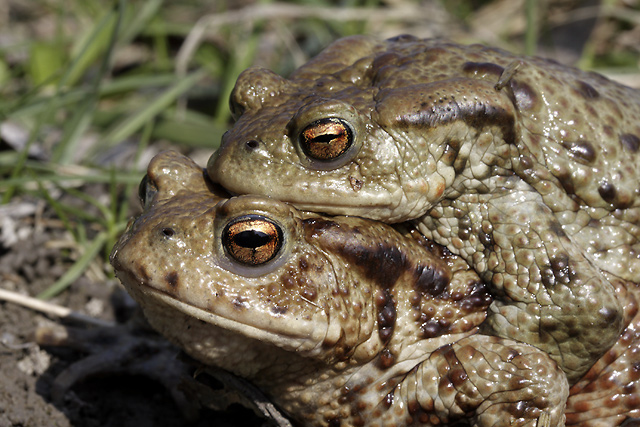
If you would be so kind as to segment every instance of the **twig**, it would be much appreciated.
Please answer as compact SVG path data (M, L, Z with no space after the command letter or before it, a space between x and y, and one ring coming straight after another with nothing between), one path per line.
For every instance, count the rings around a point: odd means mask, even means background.
M104 326L106 327L115 326L115 323L85 315L71 310L69 308L47 302L31 297L3 289L0 289L0 301L7 301L30 309L61 318L78 321L98 326Z

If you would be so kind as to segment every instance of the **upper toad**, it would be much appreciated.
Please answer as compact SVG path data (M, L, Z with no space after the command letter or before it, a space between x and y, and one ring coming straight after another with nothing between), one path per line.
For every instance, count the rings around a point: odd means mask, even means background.
M640 92L615 83L603 77L538 58L520 57L497 49L403 36L385 41L356 36L337 41L286 79L264 69L249 69L240 76L231 97L231 109L237 120L208 164L209 176L233 193L257 193L293 203L299 208L334 214L355 215L392 222L414 220L422 233L468 261L497 295L485 326L490 333L536 345L551 355L574 382L616 341L622 326L622 307L615 297L612 279L640 282L640 186L638 160L640 145Z

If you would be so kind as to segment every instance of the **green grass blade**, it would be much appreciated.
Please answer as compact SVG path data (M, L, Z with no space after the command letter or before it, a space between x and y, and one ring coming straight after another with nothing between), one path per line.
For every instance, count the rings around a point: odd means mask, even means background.
M112 146L124 140L142 128L145 124L171 105L179 97L185 93L195 85L205 74L206 70L200 70L182 79L172 86L150 103L147 107L142 109L133 115L122 120L118 123L104 136L103 141L102 148Z
M122 7L115 11L113 7L105 15L93 28L92 31L80 39L78 51L70 65L61 79L60 83L60 87L71 86L81 78L89 67L113 44L113 36L117 33L122 13Z
M53 159L54 163L69 164L72 160L80 142L81 137L89 128L93 120L94 112L97 105L99 88L103 79L109 72L109 67L112 55L114 50L124 11L124 2L121 0L113 25L108 25L105 31L111 31L98 38L101 39L108 36L108 40L106 48L106 52L103 56L100 66L100 71L94 78L90 91L82 104L75 112L72 118L67 124L64 129L63 137L56 150ZM101 47L93 47L97 54L102 51Z
M61 43L57 42L42 41L40 42L34 42L30 50L28 71L28 75L33 85L38 86L56 83L55 78L61 74L59 70L63 69L66 58L66 53Z
M81 257L72 265L70 269L51 286L36 296L39 299L49 299L57 295L68 287L78 278L79 278L99 252L106 241L107 237L107 233L103 231L97 234L94 239L85 249Z
M219 147L222 135L229 129L226 124L220 125L212 120L206 122L199 120L188 120L193 114L186 110L184 119L176 116L178 115L164 115L154 128L153 135L155 139L165 139L177 144L193 147L209 148L213 149Z
M525 42L525 55L533 55L536 53L537 47L539 27L539 20L540 12L539 8L544 7L539 4L538 0L526 0L525 11L526 19Z
M122 29L119 38L119 43L128 44L138 36L147 27L149 23L157 14L163 4L163 0L148 0L141 6L135 3L132 7L134 16Z

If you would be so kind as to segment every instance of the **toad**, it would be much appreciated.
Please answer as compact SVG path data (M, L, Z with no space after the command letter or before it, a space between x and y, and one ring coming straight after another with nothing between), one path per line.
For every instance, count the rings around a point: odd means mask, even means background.
M456 256L425 239L409 226L390 227L355 218L328 218L298 211L269 199L240 198L227 201L191 160L169 151L154 158L140 188L146 211L132 224L111 255L118 275L143 307L150 321L164 334L202 362L241 373L260 385L290 414L305 425L432 425L437 422L474 422L478 425L493 425L495 418L478 416L478 411L488 411L499 420L516 418L523 426L531 423L543 406L553 407L567 381L559 370L551 380L545 374L554 371L553 362L531 347L501 339L479 335L477 328L491 299L476 274ZM565 411L567 426L632 425L640 414L640 399L638 392L640 357L640 291L636 284L614 281L616 295L623 305L625 329L614 346L571 388ZM419 283L411 272L412 265L428 266L433 272L423 276L430 287L406 291ZM391 244L399 246L383 253L409 256L401 262L405 269L398 274L397 255L385 260L370 256ZM281 244L272 245L268 231L293 223ZM359 257L379 261L374 268L369 263L355 267L352 259L355 247ZM220 225L236 237L215 242ZM309 317L316 313L318 332L308 327ZM552 425L557 418L544 415L538 425ZM502 382L519 379L512 391ZM329 229L317 226L322 221L331 221ZM283 246L288 260L277 258ZM312 262L314 254L327 263Z
M569 385L562 371L546 353L530 345L477 332L492 299L482 281L464 260L421 236L411 225L395 226L356 217L330 217L299 211L284 203L260 196L221 197L202 169L178 153L165 152L153 159L140 189L145 208L143 214L133 221L113 250L111 260L118 277L141 306L151 325L200 362L226 369L253 382L293 419L306 426L377 425L391 426L432 425L471 421L479 426L537 425L550 426L562 425Z
M293 203L297 208L336 215L355 215L391 223L413 221L422 234L466 260L489 287L495 298L483 327L486 333L535 345L547 353L561 366L572 383L582 376L621 335L623 308L615 296L613 280L640 283L640 183L638 171L640 143L640 92L591 72L585 72L540 58L518 56L499 49L403 36L381 41L363 35L338 40L286 79L264 69L251 68L240 74L229 103L236 122L208 163L209 177L234 194L254 193Z

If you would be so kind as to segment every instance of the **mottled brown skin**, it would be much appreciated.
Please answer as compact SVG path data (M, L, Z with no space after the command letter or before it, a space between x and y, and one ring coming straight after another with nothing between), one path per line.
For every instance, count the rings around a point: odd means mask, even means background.
M342 38L285 79L265 69L250 68L240 76L231 97L231 107L237 121L207 165L210 177L235 194L264 194L308 210L343 215L355 215L391 222L414 220L422 233L465 259L477 271L496 297L483 330L488 333L532 344L553 356L573 383L617 340L622 328L622 309L611 282L620 279L640 284L640 188L638 152L640 148L640 92L596 75L538 58L523 57L478 45L464 46L439 40L420 40L403 35L383 42L367 37Z
M624 306L624 322L626 326L615 345L604 354L578 382L571 387L566 412L566 426L598 427L621 426L640 426L640 313L639 309L640 299L640 289L636 284L617 280L614 284L617 296Z
M465 261L423 238L412 225L392 226L360 218L330 217L301 212L274 200L252 196L224 199L193 162L173 152L159 154L149 165L147 180L141 186L145 210L130 226L111 253L116 274L143 309L151 324L196 359L231 371L252 381L289 415L305 426L382 426L437 425L467 421L476 426L555 426L564 424L564 409L569 387L562 372L548 355L533 346L477 332L492 300L485 286ZM283 240L274 258L255 266L243 265L231 257L225 233L247 215L268 219L282 232Z

